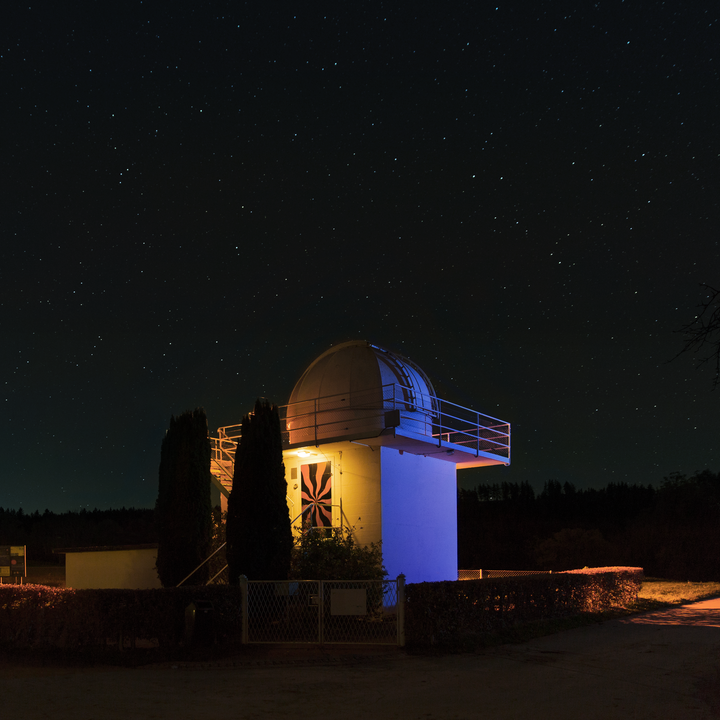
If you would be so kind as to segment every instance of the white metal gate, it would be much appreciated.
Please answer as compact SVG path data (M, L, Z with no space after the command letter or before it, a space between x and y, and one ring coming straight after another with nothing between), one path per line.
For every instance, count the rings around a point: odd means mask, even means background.
M404 576L400 575L396 580L374 581L251 581L241 578L243 627L242 634L244 643L301 643L396 644L404 647Z

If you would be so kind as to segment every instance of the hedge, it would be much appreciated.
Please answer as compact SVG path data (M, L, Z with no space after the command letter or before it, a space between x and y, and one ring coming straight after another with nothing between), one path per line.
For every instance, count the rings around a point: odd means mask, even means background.
M571 616L586 612L597 612L616 606L626 606L636 600L643 577L643 569L618 567L579 570L562 573L489 579L408 584L406 590L405 636L407 647L442 646L448 647L471 645L482 636L504 630L523 623Z
M209 601L214 605L209 618L215 638L220 643L239 642L241 635L241 600L239 587L219 586L135 590L117 589L88 589L80 590L31 585L0 585L0 648L33 648L48 647L79 648L116 642L121 638L156 640L160 646L179 646L184 640L186 608L194 601Z
M0 648L82 648L116 643L121 638L155 640L163 647L178 647L184 640L186 607L193 601L209 601L214 606L209 618L214 641L223 644L241 642L241 591L239 587L221 586L132 590L116 589L65 589L34 585L0 585ZM641 568L596 568L552 574L463 581L408 584L406 588L405 634L407 647L441 646L447 647L472 645L480 637L528 622L565 617L585 612L596 612L615 606L626 606L635 600L644 575Z

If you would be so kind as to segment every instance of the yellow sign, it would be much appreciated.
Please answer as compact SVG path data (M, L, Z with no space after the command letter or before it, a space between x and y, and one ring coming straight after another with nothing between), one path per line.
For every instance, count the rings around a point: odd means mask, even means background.
M25 546L0 546L0 577L24 577L26 574L26 563Z

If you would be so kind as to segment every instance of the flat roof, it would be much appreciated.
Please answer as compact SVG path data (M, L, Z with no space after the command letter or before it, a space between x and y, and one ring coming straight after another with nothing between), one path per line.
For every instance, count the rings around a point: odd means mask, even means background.
M158 549L158 543L154 543L152 544L124 545L112 546L93 546L85 547L63 548L56 548L52 550L53 553L60 554L74 553L93 552L125 551L130 550Z

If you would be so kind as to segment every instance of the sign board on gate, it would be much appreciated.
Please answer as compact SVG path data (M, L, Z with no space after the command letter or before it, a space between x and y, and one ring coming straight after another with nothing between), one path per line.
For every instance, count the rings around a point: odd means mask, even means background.
M331 615L367 615L367 592L364 587L363 589L331 589Z
M25 546L0 546L0 577L26 577Z

